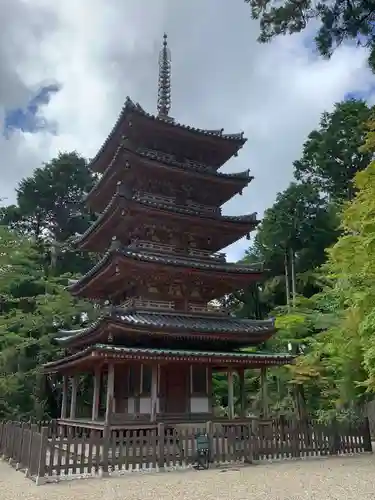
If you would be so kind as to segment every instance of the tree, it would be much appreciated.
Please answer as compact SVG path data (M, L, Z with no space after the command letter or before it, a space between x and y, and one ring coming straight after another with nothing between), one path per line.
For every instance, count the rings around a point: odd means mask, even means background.
M285 304L285 258L289 259L290 250L292 250L295 262L296 282L297 291L311 295L319 290L314 285L313 271L325 261L325 248L329 246L336 240L338 233L336 229L338 224L333 207L320 195L318 190L313 185L304 183L300 184L293 183L283 192L278 194L274 205L265 212L263 220L252 247L246 254L244 261L263 260L266 271L265 275L267 280L262 289L263 295L269 303L269 307Z
M351 202L346 204L342 217L342 234L328 252L328 259L322 269L326 284L322 291L311 299L313 303L310 314L310 328L312 335L306 343L307 347L304 356L300 358L292 371L292 383L303 384L308 388L318 387L321 393L315 408L316 412L330 416L359 411L375 391L375 266L374 262L375 246L375 161L365 170L356 174L355 183L357 194Z
M356 172L363 170L367 167L371 159L372 154L367 151L360 150L366 136L366 124L371 117L372 111L364 101L354 99L337 103L332 113L323 113L320 123L320 127L310 133L303 147L302 159L294 162L294 173L297 180L314 184L336 201L348 200L352 199L354 192L352 181Z
M298 1L294 0L284 0L280 2L269 0L244 0L250 4L252 18L260 21L260 34L258 41L265 43L280 35L299 33L305 30L310 23L315 23L317 27L315 38L315 44L318 51L324 58L329 58L337 47L345 41L353 41L358 45L369 47L369 64L371 68L375 69L375 33L373 27L373 23L375 12L375 2L371 0L336 0L332 2L315 2L311 0Z
M97 313L90 304L74 299L65 289L69 275L58 277L50 277L45 274L44 260L33 240L20 235L4 226L0 226L0 305L1 309L0 322L0 418L26 418L32 416L41 417L45 414L54 415L57 409L58 400L51 398L51 391L46 392L46 387L42 384L41 365L63 354L53 341L53 336L61 328L79 327L85 320L84 312L94 319Z
M17 190L17 198L18 204L2 208L0 212L0 223L14 229L27 236L33 236L41 247L40 253L49 254L53 242L57 242L60 254L56 267L56 274L63 274L68 271L73 272L85 272L94 264L90 257L72 252L66 241L77 233L83 233L94 220L94 216L87 211L84 205L84 196L92 187L95 181L95 176L90 170L85 159L73 151L72 153L61 153L42 167L35 170L31 176L22 180ZM50 254L48 260L52 259Z
M2 218L1 222L14 228L28 235L32 235L37 238L41 236L59 241L63 241L71 235L85 231L91 222L90 214L85 210L83 197L92 187L95 181L95 177L89 168L85 159L73 151L72 153L61 153L42 167L36 169L31 176L22 180L17 188L17 206L13 205L2 209L1 214Z

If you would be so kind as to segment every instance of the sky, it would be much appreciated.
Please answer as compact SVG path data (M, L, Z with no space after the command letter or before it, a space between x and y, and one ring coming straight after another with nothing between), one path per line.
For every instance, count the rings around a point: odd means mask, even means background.
M88 158L93 157L113 126L127 95L149 112L156 113L158 56L164 31L168 33L168 41L172 56L172 115L178 122L209 129L224 128L229 134L243 131L248 140L238 157L230 161L222 170L232 172L250 169L255 178L241 196L237 196L224 206L224 213L231 215L258 212L259 216L274 202L276 194L287 187L292 178L293 161L300 157L302 146L309 132L318 125L320 114L348 95L361 95L373 100L373 77L366 66L366 51L355 47L342 46L328 62L317 56L309 43L311 33L282 37L267 45L257 44L258 23L251 20L249 6L240 0L80 0L0 0L0 163L0 197L6 205L15 201L15 189L20 180L61 151L76 150ZM228 260L240 259L249 242L243 239L227 250Z

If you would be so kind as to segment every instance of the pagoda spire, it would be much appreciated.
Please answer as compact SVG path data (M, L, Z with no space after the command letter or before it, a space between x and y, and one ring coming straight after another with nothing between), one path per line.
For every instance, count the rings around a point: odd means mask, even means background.
M158 93L158 99L157 104L158 116L166 118L169 113L171 105L171 56L170 51L167 45L167 36L164 32L163 41L163 45L160 51L159 56L159 70Z

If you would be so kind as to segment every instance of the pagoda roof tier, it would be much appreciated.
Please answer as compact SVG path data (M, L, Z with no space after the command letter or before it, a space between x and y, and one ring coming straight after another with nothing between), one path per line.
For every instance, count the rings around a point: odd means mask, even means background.
M155 116L146 112L138 103L135 103L128 97L114 126L96 155L91 161L90 167L97 172L104 172L114 155L116 150L124 136L146 147L156 144L158 150L168 151L172 148L193 160L195 155L210 164L218 168L239 151L246 141L242 133L234 134L224 134L223 129L215 130L200 129L180 124L170 117L160 116Z
M275 333L275 325L274 320L262 320L240 319L228 316L221 316L217 314L186 314L178 312L142 311L121 307L117 307L87 327L72 331L60 330L56 336L56 341L66 347L84 347L97 343L107 343L109 335L112 343L117 344L150 343L150 336L159 343L173 342L186 344L187 340L198 345L205 343L212 343L216 350L220 350L220 344L231 344L238 347L254 346L266 341Z
M72 240L73 244L81 250L103 252L108 246L108 242L115 237L124 242L128 242L131 231L140 227L147 221L152 224L162 225L175 228L178 233L198 228L212 236L209 250L217 251L231 244L252 231L259 223L256 213L239 216L223 216L219 211L207 211L202 213L202 207L197 205L177 205L174 200L148 193L134 193L126 192L125 188L119 187L118 191L112 198L106 209L88 229L85 233Z
M44 373L53 373L78 370L91 370L101 364L106 364L110 362L122 364L126 361L133 361L151 363L156 362L161 363L176 362L193 364L198 363L220 368L224 367L241 367L248 368L266 366L278 366L288 364L294 361L294 356L287 353L237 352L224 352L189 350L143 348L132 348L120 346L97 344L79 352L55 361L47 363L43 367Z
M154 177L167 178L171 181L177 183L189 182L189 186L194 182L198 188L202 189L210 203L217 206L221 205L243 190L253 178L249 170L235 173L223 173L200 163L188 160L178 161L174 155L164 153L154 150L143 148L137 148L135 152L130 148L119 146L112 160L101 177L84 199L93 211L100 212L104 209L116 188L118 180L126 184L133 181L136 176L142 175L146 178ZM196 193L196 187L192 187ZM212 185L215 189L209 189Z
M198 279L202 287L204 284L213 289L211 296L207 297L207 301L220 297L235 290L240 289L254 281L260 281L262 276L262 265L257 264L245 265L215 261L205 261L187 256L183 256L172 254L163 254L145 249L135 249L131 247L123 247L117 248L113 245L100 261L87 273L81 279L69 286L69 290L73 295L96 299L105 299L125 296L127 291L134 290L141 279L148 282L149 286L164 283L173 283L177 281L190 282L194 284Z

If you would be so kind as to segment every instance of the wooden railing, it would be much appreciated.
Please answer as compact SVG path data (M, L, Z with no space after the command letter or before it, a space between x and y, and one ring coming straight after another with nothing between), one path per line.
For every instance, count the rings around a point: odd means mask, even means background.
M147 192L136 191L136 197L139 198L152 202L166 204L171 204L175 205L175 198L156 194Z
M229 313L226 309L219 307L215 307L210 304L194 303L189 303L188 305L188 309L190 312L197 313L218 314L229 314Z
M141 248L154 251L156 252L169 253L175 253L176 249L173 245L162 243L150 241L140 240L135 240L130 243L129 247L132 248Z
M216 215L221 215L222 212L220 207L205 205L197 203L191 200L187 200L186 205L187 207L202 213L212 213Z
M186 200L186 204L179 204L175 197L166 196L142 191L138 191L134 194L135 199L149 201L155 203L159 203L168 205L172 205L175 207L183 209L190 209L197 212L201 214L210 214L221 215L221 208L213 206L201 204L193 201L194 200Z
M223 262L225 262L226 258L226 254L222 252L213 253L209 251L195 248L189 248L188 251L188 255L195 257L208 259Z
M139 148L137 151L141 154L143 154L154 160L158 160L162 162L182 165L183 166L189 167L195 170L199 170L203 172L206 171L213 171L212 167L206 164L188 159L186 158L181 161L177 160L175 155L146 148Z
M122 307L127 308L133 308L131 307L137 308L155 310L166 310L170 311L175 309L175 305L173 301L164 301L148 300L136 297L134 298L130 298L122 303Z
M197 435L206 434L209 445L209 462L217 466L227 463L248 463L276 458L280 459L346 455L372 451L368 420L366 418L356 423L344 423L324 424L308 421L271 420L266 430L253 426L251 422L243 421L222 423L210 421L199 425L189 422L174 425L163 423L142 428L141 424L122 430L116 430L104 425L102 430L58 426L53 431L47 425L40 428L15 422L0 422L0 454L19 470L24 471L37 485L58 479L111 474L144 469L157 471L194 466L197 462Z
M203 250L195 248L188 248L187 252L175 246L168 244L150 241L140 240L135 240L130 243L129 248L142 248L150 250L157 252L166 253L171 253L182 256L187 255L192 257L196 257L200 259L212 260L214 261L225 262L226 258L226 254L221 252L214 253L207 250Z

